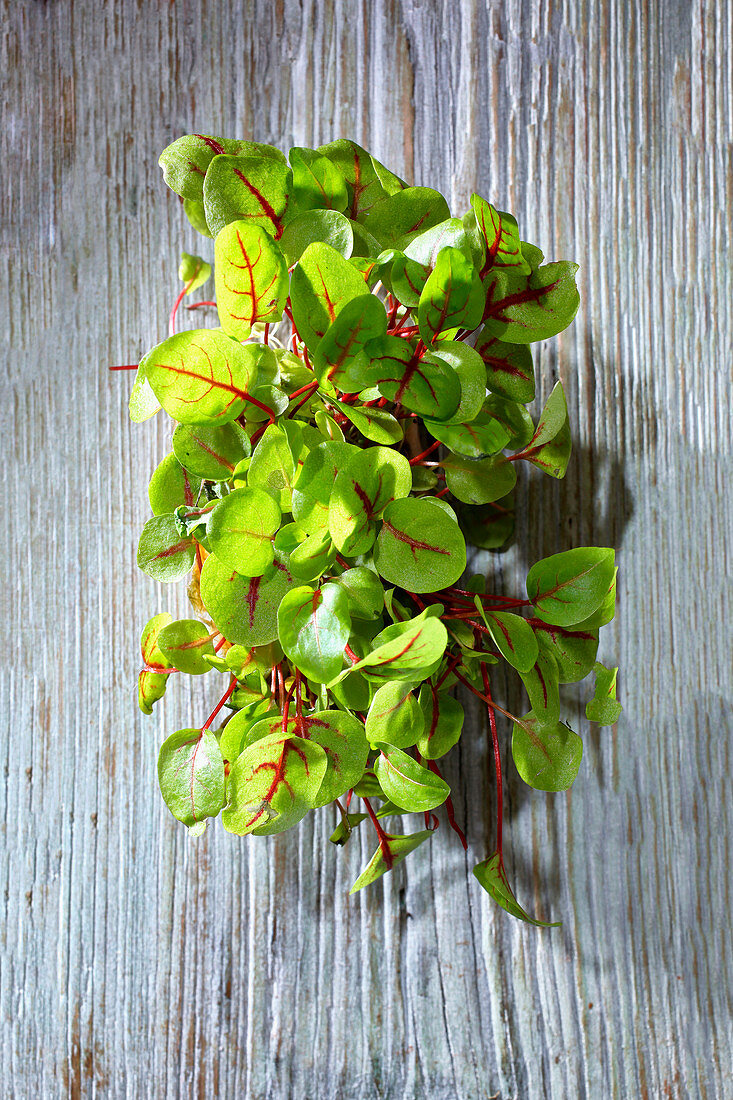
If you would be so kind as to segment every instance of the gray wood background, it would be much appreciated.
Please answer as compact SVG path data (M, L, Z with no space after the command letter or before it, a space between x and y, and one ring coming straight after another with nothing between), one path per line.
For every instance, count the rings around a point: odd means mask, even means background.
M730 750L732 685L730 633L732 276L731 271L732 5L716 0L176 0L2 0L0 149L2 330L6 346L0 425L4 448L2 716L0 1002L0 1087L6 1097L203 1097L338 1100L731 1097ZM129 376L107 374L109 363L131 362L165 334L180 249L197 245L157 170L157 154L172 138L193 130L306 145L351 135L410 180L439 187L460 209L474 188L517 215L524 235L552 257L579 260L583 307L572 330L540 350L543 395L559 373L566 384L577 446L565 483L527 482L517 549L486 564L509 590L529 561L567 546L598 541L620 548L620 614L602 640L602 656L619 663L625 714L615 730L590 731L571 696L569 715L587 740L584 767L571 796L543 796L509 782L507 858L521 901L565 925L551 932L523 927L495 909L470 878L470 866L490 850L494 808L486 732L477 714L448 772L472 846L466 859L447 829L378 887L349 901L347 891L369 850L329 850L330 812L282 838L238 842L216 828L193 844L160 805L154 763L162 736L206 712L217 685L173 686L161 711L147 720L135 708L136 636L150 613L183 608L182 596L143 578L134 565L137 534L146 516L145 481L166 448L167 427L126 421Z

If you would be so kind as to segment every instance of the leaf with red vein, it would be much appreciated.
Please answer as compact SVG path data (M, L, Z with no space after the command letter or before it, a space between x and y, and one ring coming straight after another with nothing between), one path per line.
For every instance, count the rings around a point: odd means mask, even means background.
M335 479L329 500L329 530L335 544L341 552L351 557L365 553L372 545L376 536L374 523L391 500L407 497L412 486L412 473L408 460L392 448L382 447L370 447L356 452L345 468L340 469Z
M531 267L523 256L516 219L508 213L497 211L492 205L477 194L473 194L470 201L475 218L476 226L485 250L481 274L483 278L488 271L499 268L507 268L514 269L523 274L529 274Z
M228 224L218 233L215 243L216 273L215 277L217 309L221 326L228 335L243 341L249 336L253 323L275 323L281 320L288 295L289 285L286 259L271 235L258 225L239 220Z
M172 664L181 671L193 675L207 674L213 667L204 659L204 655L213 655L214 653L210 630L197 619L182 619L170 623L164 626L159 635L158 646Z
M284 727L282 715L269 717L248 728L244 738L243 749L262 738L285 734L298 736L323 747L327 758L327 769L314 804L315 808L325 805L337 798L356 785L363 775L367 762L369 747L365 734L364 725L352 715L340 710L317 710L301 716L290 715ZM240 723L244 731L246 723L236 715L227 727L235 726L235 735Z
M450 211L444 197L434 189L423 187L407 187L386 198L374 206L364 219L364 227L384 248L393 247L404 250L409 243L427 230L450 218Z
M243 428L236 421L218 426L194 425L178 425L174 431L172 442L174 454L180 466L184 467L192 481L198 484L202 478L208 481L226 481L230 479L237 464L251 453L249 438Z
M184 577L192 568L195 556L195 544L192 538L182 537L172 514L154 516L145 525L140 537L137 553L137 564L140 569L156 580L168 583Z
M354 234L352 223L342 214L335 210L309 210L289 220L278 243L284 254L290 267L299 260L310 244L318 242L325 243L332 247L345 258L351 257L354 246Z
M520 673L528 672L534 665L538 657L538 643L531 626L526 620L517 614L484 609L480 598L476 596L475 601L478 616L483 619L497 648L507 662Z
M560 715L559 680L558 664L550 650L543 646L539 646L536 660L529 669L520 671L520 675L529 699L530 707L541 725L551 727L559 721Z
M321 443L312 448L307 455L298 475L293 492L293 515L298 524L310 535L321 535L329 532L329 501L334 482L340 469L344 468L358 451L353 445L333 440Z
M346 209L348 198L346 181L336 166L326 157L312 149L300 147L292 147L289 153L289 160L292 168L294 199L299 209L305 211L316 209L330 209L342 212Z
M142 713L151 714L153 705L164 695L169 677L165 670L174 667L158 645L158 638L162 629L172 621L172 616L166 612L152 617L144 627L141 637L141 653L143 662L146 667L138 674L138 704ZM150 671L157 668L161 671Z
M249 486L234 490L217 503L208 521L208 536L212 551L219 560L242 576L261 577L272 565L274 558L274 536L280 526L281 512L280 507L270 494L259 488Z
M239 643L247 647L265 645L277 639L277 611L282 598L295 582L287 567L287 557L276 551L273 566L265 576L251 578L240 575L213 555L209 555L203 565L200 584L201 598L208 615L230 643Z
M216 816L224 805L224 764L216 736L212 732L198 729L182 729L171 735L162 745L158 760L158 776L161 792L168 808L175 817L191 828L209 817Z
M369 355L364 352L368 344L385 336L387 328L387 315L383 304L375 295L362 294L346 304L329 327L315 349L313 360L314 370L321 381L326 380L344 393L359 393L366 387L369 368Z
M278 734L254 742L241 753L232 766L227 785L228 803L222 814L222 822L226 830L237 835L269 835L284 831L296 824L314 807L327 767L327 754L321 746L300 737Z
M449 419L457 410L461 395L461 384L458 376L453 368L437 356L426 355L422 356L404 339L388 336L368 350L373 357L369 366L368 379L376 381L379 392L389 400L423 416L442 420Z
M197 134L190 134L177 139L164 150L159 159L165 182L173 191L184 199L202 201L205 173L214 157L221 154L267 156L273 159L285 161L284 155L273 147L251 142L233 140Z
M361 434L364 438L380 444L392 444L399 443L403 437L403 429L401 424L393 415L383 408L361 406L341 405L340 410Z
M484 361L486 368L486 384L491 391L499 395L518 402L527 403L533 400L535 395L535 377L531 351L527 345L506 343L492 336L490 332L483 330L474 348Z
M616 724L623 708L616 698L616 686L618 667L608 668L596 661L594 668L596 677L594 697L586 704L586 718L602 726L610 726Z
M446 691L437 691L430 681L422 685L419 695L419 703L423 716L424 729L417 741L417 749L424 758L430 760L439 759L449 751L460 740L464 719L464 711L461 703Z
M298 333L314 355L319 343L342 309L352 300L365 294L368 289L363 277L348 260L328 244L318 241L309 245L293 270L291 280L291 300L294 320Z
M404 622L396 623L388 627L374 638L371 649L361 660L340 674L339 681L354 672L363 672L370 680L382 682L392 680L419 682L433 672L443 658L448 640L446 628L436 615L434 607L425 610L418 616Z
M390 582L417 593L435 592L456 582L466 568L466 550L464 537L456 521L436 504L427 499L408 498L394 501L385 509L383 526L378 537L373 560L380 575Z
M373 206L387 197L388 192L381 182L379 174L369 153L354 142L347 139L339 139L318 148L317 152L323 155L337 167L347 183L348 199L347 213L351 219L363 221L364 217Z
M442 335L459 328L474 329L481 321L485 298L485 291L472 262L458 249L446 246L438 255L435 268L426 282L420 297L418 312L420 336L429 347Z
M383 791L394 804L408 812L421 812L434 809L445 801L450 793L450 787L443 779L418 763L409 755L395 746L385 743L378 743L379 755L374 764L374 772Z
M401 749L413 746L423 734L424 724L423 713L413 692L414 685L408 681L393 681L380 686L373 697L366 720L366 734L373 748L379 742L386 742Z
M477 505L490 503L499 499L511 491L516 483L517 475L513 464L500 454L481 459L475 459L456 454L450 454L440 460L446 475L446 484L456 499L468 504Z
M148 488L148 496L153 515L170 514L182 505L192 506L199 492L201 479L184 468L173 452L164 458L153 473Z
M593 667L599 645L598 626L590 627L582 623L571 629L553 625L536 618L530 621L538 639L540 650L548 653L556 663L560 683L578 682L586 677Z
M567 726L559 722L548 726L542 724L531 710L526 716L514 722L512 738L512 755L520 777L530 786L538 790L555 792L569 789L578 774L583 752L583 743L580 737Z
M260 350L255 345L243 346L233 341L220 331L203 329L178 333L154 347L140 363L156 396L172 418L180 423L192 424L223 423L234 420L241 415L247 404L248 388Z
M263 228L277 241L282 235L292 187L292 172L285 162L262 156L217 156L212 161L207 171L203 189L203 197L207 223L211 232L216 236L227 224L240 220Z
M560 626L572 626L587 618L600 606L607 594L614 575L614 549L595 547L579 547L568 551L545 558L533 565L528 574L526 583L528 596L545 622Z
M486 413L481 413L471 421L466 423L455 422L445 423L432 420L425 420L426 428L435 439L443 443L456 455L474 459L496 454L506 446L509 440L509 436L505 428L492 416ZM446 463L451 463L451 456L446 456Z
M571 323L579 307L579 296L575 281L578 264L563 261L547 264L526 276L510 270L500 270L489 274L484 284L487 289L485 312L485 332L509 343L525 344L549 338L559 333Z
M384 874L390 871L410 853L425 841L431 838L433 834L433 830L425 830L408 835L385 834L383 844L379 846L366 867L362 872L350 890L351 895L372 883Z
M293 663L310 679L318 683L328 683L336 677L343 667L345 647L349 638L351 622L347 593L343 587L333 583L327 583L315 590L309 586L296 587L284 597L278 610L278 636L284 651Z
M515 897L508 882L500 853L496 852L488 859L476 865L473 870L474 875L480 884L500 907L513 916L532 925L540 927L561 927L561 922L550 923L539 920L531 916L520 906Z

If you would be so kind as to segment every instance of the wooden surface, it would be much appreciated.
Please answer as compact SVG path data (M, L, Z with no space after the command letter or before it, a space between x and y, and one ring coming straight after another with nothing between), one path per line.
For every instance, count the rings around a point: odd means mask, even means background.
M731 6L723 0L359 0L152 0L3 0L1 153L3 326L7 347L0 422L4 442L2 715L0 1013L0 1089L6 1097L214 1097L281 1100L721 1098L731 1097L730 772L731 699L730 637L731 447ZM528 480L517 550L487 564L509 591L529 560L571 545L598 541L620 548L620 618L602 637L602 655L619 663L625 713L616 730L590 731L571 697L568 717L586 737L585 763L572 796L545 796L509 782L508 863L521 901L565 925L550 932L523 927L498 911L470 878L469 867L490 850L494 807L486 732L477 714L448 770L472 847L466 859L447 828L381 885L350 900L346 893L369 851L330 849L330 812L280 838L239 841L215 828L194 844L163 808L156 789L155 754L163 735L205 713L217 686L174 686L157 716L145 719L135 707L136 635L154 610L183 610L182 595L155 585L134 568L135 545L146 512L145 481L165 449L168 428L127 422L128 375L107 375L107 364L132 361L165 334L181 247L198 247L157 170L157 154L172 138L193 129L293 145L352 135L412 181L439 187L460 209L474 188L517 215L523 234L553 257L579 260L582 307L573 330L540 349L543 396L559 372L567 388L576 447L565 483Z

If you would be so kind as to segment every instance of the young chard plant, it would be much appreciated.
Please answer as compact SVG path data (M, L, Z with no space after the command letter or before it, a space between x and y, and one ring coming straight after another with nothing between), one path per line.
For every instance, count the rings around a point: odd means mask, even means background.
M599 628L614 615L614 550L586 546L540 560L527 575L526 598L497 594L480 574L465 578L468 546L498 552L513 533L513 491L520 462L563 478L571 449L565 396L558 382L535 423L527 407L536 394L530 343L552 337L571 323L579 305L573 262L545 262L539 248L521 241L515 219L476 194L463 218L452 217L444 197L428 187L410 187L351 140L282 152L259 143L192 135L175 140L160 157L166 183L180 198L190 223L213 244L215 298L187 306L209 325L177 332L180 304L212 276L209 261L183 253L168 335L139 364L130 400L131 420L141 422L162 409L175 421L171 450L154 472L148 489L152 512L139 541L138 564L150 577L167 583L186 578L194 617L173 622L169 613L155 614L143 631L138 703L149 714L173 675L223 675L226 689L204 723L172 733L160 750L158 776L167 808L197 836L217 814L230 833L268 835L291 828L312 810L333 805L339 818L331 840L341 846L362 826L374 829L377 849L351 890L369 885L433 835L441 805L465 849L466 845L439 762L461 738L465 714L455 689L473 694L485 707L498 790L494 853L474 868L476 879L513 916L540 925L518 905L505 874L502 838L502 755L496 715L512 723L511 754L522 780L541 791L566 791L577 777L582 739L561 720L559 687L596 673L587 718L605 725L617 720L616 671L596 663ZM517 672L529 700L528 712L514 716L493 697L492 670L501 661ZM405 832L400 818L420 814L422 827Z

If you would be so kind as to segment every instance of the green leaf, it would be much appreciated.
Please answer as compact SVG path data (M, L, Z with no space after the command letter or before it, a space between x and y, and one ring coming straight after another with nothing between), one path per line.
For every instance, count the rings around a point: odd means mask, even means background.
M383 303L376 296L369 294L362 294L345 304L314 350L314 370L321 381L326 380L346 393L359 393L364 387L364 375L368 360L364 353L365 346L373 340L384 337L387 327L387 317Z
M373 681L408 680L416 684L430 674L443 657L448 639L446 627L428 608L418 616L404 622L396 623L388 627L374 638L373 647L360 661L341 673L339 679L361 670Z
M373 747L380 742L386 742L401 749L415 745L423 731L424 725L423 713L413 693L413 683L402 681L391 681L380 686L376 692L370 706L366 721L366 736Z
M378 537L374 554L374 564L383 578L412 592L421 593L438 591L455 583L466 568L466 550L464 537L456 521L428 499L409 498L394 501L385 509L382 528Z
M435 268L426 282L420 297L418 315L420 334L426 345L431 346L442 334L461 327L471 330L477 327L481 320L484 304L485 293L475 268L462 252L452 247L445 247L438 255Z
M129 415L132 423L140 423L156 414L160 410L161 405L152 389L146 375L145 368L142 363L138 367L129 399Z
M284 595L295 583L287 565L287 559L276 552L273 568L264 576L251 578L240 575L212 554L205 561L201 573L200 588L201 598L208 614L219 631L232 643L239 643L248 647L265 645L277 639L277 610Z
M587 627L584 622L571 630L546 623L539 619L532 619L531 624L539 641L540 649L546 651L554 660L557 665L560 683L578 682L587 676L594 664L599 642L597 627Z
M559 723L553 726L542 725L531 710L526 716L514 722L512 738L512 755L520 777L530 786L538 790L554 792L570 789L577 775L582 757L583 747L582 739L566 725Z
M204 179L208 168L214 156L226 153L235 154L246 151L255 144L204 135L195 134L181 137L165 148L159 159L165 182L175 193L186 199L202 201ZM272 155L281 156L276 150L272 149Z
M154 472L148 487L148 493L151 509L154 515L172 514L179 505L193 506L200 488L200 478L189 473L178 460L175 454L169 454L161 462Z
M426 420L425 425L430 434L448 447L455 454L446 458L445 468L454 470L454 481L460 481L461 472L465 470L470 473L472 467L468 464L463 465L460 457L454 461L455 455L471 458L483 458L497 453L507 445L509 436L505 428L493 417L480 412L477 417L467 423L443 423L432 420ZM511 481L511 473L507 477ZM461 499L458 493L454 493Z
M482 275L492 269L503 268L516 269L519 273L530 274L530 266L523 257L516 220L509 214L497 211L492 205L478 195L473 193L470 200L475 216L477 226L485 244L485 259L483 265Z
M179 278L186 286L185 290L187 297L206 282L210 277L212 269L211 265L198 256L183 252L181 256L178 273Z
M446 485L456 499L468 504L488 504L501 498L511 491L516 482L516 469L502 454L482 459L475 459L453 454L441 460L446 476Z
M384 409L373 407L362 407L343 404L338 408L366 439L384 445L399 443L403 437L403 429L395 417Z
M533 667L538 656L538 643L531 626L527 621L518 615L508 612L494 611L483 608L481 601L477 598L476 605L490 632L491 636L499 651L507 662L521 673L526 672Z
M226 830L237 835L269 835L284 831L296 824L314 807L327 767L326 753L321 746L296 736L278 734L258 740L244 749L232 766L227 785L228 803L222 814L222 822Z
M556 478L564 477L571 451L571 441L568 423L567 403L561 383L558 381L549 396L533 435L516 457L524 458Z
M535 395L535 379L532 355L528 345L504 343L484 330L478 340L475 349L482 359L486 368L486 384L491 391L510 400L526 403L532 401Z
M255 348L245 348L217 330L192 330L174 335L153 348L143 359L141 366L155 395L168 414L180 423L194 424L223 423L237 419L245 409L248 387L252 373L252 366L258 354Z
M145 667L138 675L138 704L141 711L146 714L151 714L153 706L164 694L167 686L168 676L167 670L173 667L158 645L158 638L163 628L173 620L169 613L160 613L150 619L143 630L141 637L141 654Z
M237 464L251 453L249 438L239 424L233 422L218 426L178 424L173 434L172 445L177 464L184 468L183 475L198 489L201 479L212 481L229 481ZM195 498L189 492L184 499L178 500L177 504L193 505Z
M338 471L347 465L353 455L358 453L358 448L346 443L334 441L327 441L313 447L308 453L297 477L292 497L292 506L294 519L305 532L312 535L323 535L329 532L329 500Z
M422 356L404 340L396 337L386 337L381 343L379 354L370 365L370 377L378 375L378 389L380 394L396 404L400 404L424 417L446 419L456 413L461 397L460 381L454 369L440 358L429 354Z
M336 166L346 181L348 198L347 211L349 218L362 221L367 212L377 203L383 200L388 193L382 184L374 162L368 152L350 140L339 139L318 148L317 152L323 155Z
M622 711L622 706L616 699L616 684L618 667L608 669L600 663L596 662L594 666L595 676L595 692L593 698L586 704L586 718L603 726L610 726L616 723Z
M484 404L484 413L502 425L508 435L507 446L514 448L522 447L529 443L535 431L535 426L530 413L523 404L492 394L486 400Z
M208 238L213 237L206 222L204 205L202 200L194 199L185 199L183 202L184 211L191 226L198 232Z
M298 207L305 211L316 208L331 209L339 211L345 210L348 200L346 181L335 165L325 157L310 148L295 147L290 149L288 158L292 167L294 197Z
M412 482L411 470L407 459L389 448L373 447L360 450L351 458L346 468L339 471L334 482L329 502L329 530L335 544L345 555L352 556L365 553L372 545L376 536L374 522L391 500L408 495Z
M328 683L338 675L343 665L344 651L350 632L350 614L347 594L341 586L332 583L315 590L308 586L296 587L283 598L278 613L278 634L283 649L291 661L310 679L318 683Z
M445 755L460 740L464 719L464 711L460 702L444 691L439 692L427 681L420 689L419 702L423 715L423 731L416 742L418 750L425 759L437 759Z
M481 357L475 349L460 341L445 340L438 343L430 356L431 361L440 360L444 362L456 373L461 389L461 397L457 408L451 417L452 422L463 423L473 421L480 414L486 395L486 369Z
M501 855L497 852L474 868L473 872L479 883L490 895L499 906L511 915L530 924L541 927L560 927L562 922L544 922L530 916L518 903L508 883Z
M579 296L575 282L578 265L564 261L545 265L527 276L504 271L493 273L485 280L488 290L485 331L506 342L524 344L546 339L557 334L571 323L579 307Z
M370 884L389 871L426 840L432 837L432 830L425 830L409 835L402 835L386 834L382 842L368 864L350 890L350 895Z
M196 675L210 672L212 666L202 658L204 654L214 655L210 633L202 623L193 619L177 620L164 626L159 635L158 646L174 667L185 673Z
M216 235L229 223L245 219L249 225L259 225L277 240L282 235L292 184L292 172L283 161L261 156L223 156L215 156L207 171L203 188L203 198L207 223L211 232Z
M510 494L494 502L484 505L458 508L458 520L468 543L480 549L499 551L506 547L513 536L515 524L514 500Z
M302 581L310 582L319 578L333 563L336 557L336 549L328 535L320 536L305 536L307 537L290 553L290 568L293 575Z
M419 187L407 187L386 198L373 207L364 219L364 228L375 237L382 247L394 246L402 248L426 230L443 222L451 216L445 199L440 193L429 188Z
M158 776L161 792L168 808L175 818L192 827L207 818L216 816L224 805L224 764L216 736L208 730L192 729L183 729L171 735L162 745L158 760Z
M592 547L579 547L541 560L532 567L527 577L527 593L542 619L546 622L560 626L573 626L590 616L600 605L606 596L614 575L614 553L612 549Z
M309 245L294 268L291 279L291 298L294 321L298 332L310 351L314 353L320 341L346 304L356 298L364 295L367 289L363 276L338 252L328 244L316 242Z
M536 660L530 669L520 671L520 675L528 695L531 709L541 726L553 727L558 723L560 715L559 680L559 672L557 662L551 652L544 647L539 647Z
M156 580L168 583L179 579L186 575L192 568L195 556L195 544L191 538L182 538L179 532L173 515L167 514L153 517L145 524L138 544L137 563L141 570Z
M279 243L281 249L287 260L288 266L295 264L310 245L316 242L325 243L345 258L351 257L354 247L354 233L350 220L336 210L311 210L296 217L286 225Z
M254 451L248 473L248 485L263 489L276 501L283 512L289 512L292 507L292 493L296 475L296 464L288 437L283 427L271 423L265 430Z
M272 564L274 559L273 537L280 524L281 512L277 503L270 494L258 488L250 486L233 491L217 504L208 521L208 535L213 553L219 560L242 576L261 577Z
M282 317L289 290L287 263L280 249L266 230L258 225L239 220L228 223L218 234L215 241L216 274L215 279L217 310L222 329L231 337L243 342L250 334L253 324L279 322Z
M352 616L359 619L374 620L378 618L384 609L384 589L378 576L370 568L359 566L345 571L335 581L345 588L349 599L349 608Z
M400 749L384 742L375 746L381 751L373 766L375 774L383 791L394 804L409 812L420 812L433 809L445 802L450 793L450 788L444 780L419 764L411 757Z

